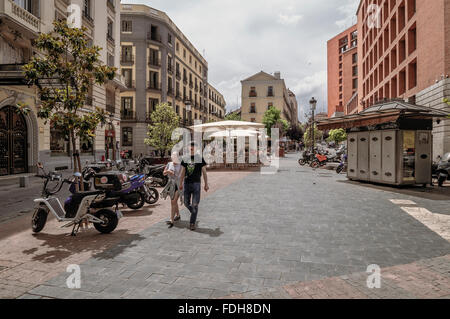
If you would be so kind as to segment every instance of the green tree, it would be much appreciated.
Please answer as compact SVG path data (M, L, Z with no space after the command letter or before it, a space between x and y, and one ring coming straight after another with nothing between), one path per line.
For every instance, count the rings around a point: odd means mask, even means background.
M155 148L157 150L162 154L167 151L172 149L175 146L176 142L172 141L172 134L174 130L178 128L180 119L173 109L167 103L156 105L156 110L152 113L150 119L152 124L148 126L148 133L147 131L148 138L145 139L145 143L150 146Z
M97 46L89 46L89 40L86 34L87 29L70 28L66 22L55 22L53 31L39 36L34 43L34 47L40 52L34 57L23 68L29 86L35 85L37 89L37 95L41 102L37 114L39 118L44 119L46 124L49 120L52 126L62 129L67 135L72 145L75 172L81 171L81 164L76 144L76 138L93 138L98 125L106 123L107 115L104 110L96 107L88 112L80 111L84 106L92 83L103 85L106 81L114 79L117 69L103 65L99 59L101 48Z
M311 127L308 127L305 131L304 138L304 142L306 147L311 147L312 145L312 137L310 136L311 134ZM321 141L323 137L323 132L319 130L318 130L317 126L314 126L314 136L315 144L320 141Z
M329 142L335 142L336 144L337 145L346 140L347 140L347 134L345 130L343 129L334 129L329 132L329 136L327 140Z
M271 135L271 130L272 128L276 128L280 129L280 136L283 136L289 128L290 127L289 122L284 119L281 118L281 111L272 106L265 112L262 122L262 124L264 124L269 136Z
M237 113L231 113L227 115L226 114L225 119L227 121L242 121L241 116Z

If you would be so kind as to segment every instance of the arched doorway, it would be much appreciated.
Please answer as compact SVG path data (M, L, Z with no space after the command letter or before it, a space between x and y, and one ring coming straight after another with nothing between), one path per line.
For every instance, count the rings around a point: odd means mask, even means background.
M0 109L0 176L26 173L28 170L28 161L27 157L28 153L27 140L27 126L26 121L23 115L17 112L17 108L12 106L7 106Z

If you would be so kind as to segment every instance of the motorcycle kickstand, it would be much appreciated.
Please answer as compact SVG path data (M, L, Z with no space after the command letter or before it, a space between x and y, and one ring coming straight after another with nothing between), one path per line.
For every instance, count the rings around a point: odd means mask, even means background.
M81 223L77 223L79 224L75 224L72 231L71 235L72 237L76 237L81 225ZM76 226L77 228L75 232L75 230Z

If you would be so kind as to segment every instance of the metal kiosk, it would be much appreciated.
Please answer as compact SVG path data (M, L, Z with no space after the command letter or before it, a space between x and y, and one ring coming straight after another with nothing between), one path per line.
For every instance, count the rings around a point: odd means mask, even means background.
M324 120L318 123L318 129L325 130L343 128L347 130L348 136L348 179L353 180L394 185L426 185L432 183L432 168L433 140L432 131L434 118L447 117L449 113L439 110L407 103L402 100L393 100L386 102L382 102L371 107L358 114Z

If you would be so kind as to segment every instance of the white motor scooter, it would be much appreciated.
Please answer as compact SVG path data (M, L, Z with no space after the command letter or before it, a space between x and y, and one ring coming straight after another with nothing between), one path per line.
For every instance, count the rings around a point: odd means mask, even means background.
M43 168L42 164L38 164L38 169L42 171L42 175L36 175L44 180L44 184L41 198L34 200L37 205L32 219L32 228L33 232L38 233L42 231L45 226L49 212L51 212L59 222L68 223L61 227L73 227L71 235L76 236L82 224L88 223L92 223L99 233L109 234L115 230L121 217L123 217L122 213L118 210L118 198L112 198L105 199L105 191L75 192L75 177L81 178L81 174L77 173L72 180L62 179L62 175L54 172L46 173ZM68 198L63 206L58 198L53 196L60 192L64 184L72 185L70 187L72 195ZM48 189L48 182L57 182L53 189ZM115 212L109 208L116 206Z

